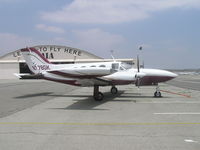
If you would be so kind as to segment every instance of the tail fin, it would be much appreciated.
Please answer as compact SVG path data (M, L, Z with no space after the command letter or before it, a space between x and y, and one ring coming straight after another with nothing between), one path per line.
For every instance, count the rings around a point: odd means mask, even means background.
M32 73L37 74L42 73L42 72L51 70L51 69L53 65L38 51L34 48L24 48L26 49L21 49L22 54L28 66Z

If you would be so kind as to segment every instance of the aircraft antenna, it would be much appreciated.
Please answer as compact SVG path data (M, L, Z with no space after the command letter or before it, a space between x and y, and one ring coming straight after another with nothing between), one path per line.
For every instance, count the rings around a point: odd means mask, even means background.
M109 51L111 52L111 56L113 60L113 62L117 62L116 61L113 55L114 54L114 50Z

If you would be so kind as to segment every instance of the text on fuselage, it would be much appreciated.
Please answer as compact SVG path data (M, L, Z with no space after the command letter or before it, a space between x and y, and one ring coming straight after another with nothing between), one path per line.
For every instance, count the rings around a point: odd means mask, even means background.
M50 69L49 65L35 65L31 67L35 70L42 70L43 71L50 70Z

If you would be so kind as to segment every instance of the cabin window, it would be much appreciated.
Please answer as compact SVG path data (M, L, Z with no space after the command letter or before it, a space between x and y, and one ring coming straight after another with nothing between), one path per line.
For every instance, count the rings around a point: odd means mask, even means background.
M81 68L85 68L87 66L81 66Z
M107 67L105 65L101 65L98 67Z
M125 69L125 70L130 69L134 66L131 66L133 65L123 62L121 63L121 67Z
M93 66L89 66L92 67L97 67L95 65L91 65Z

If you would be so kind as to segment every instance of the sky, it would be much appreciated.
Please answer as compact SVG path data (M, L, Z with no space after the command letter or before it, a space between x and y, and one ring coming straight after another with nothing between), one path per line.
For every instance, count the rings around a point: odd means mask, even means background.
M173 69L200 68L200 0L57 0L0 0L0 56L5 54L28 46L43 45L63 45L82 49L104 58L111 58L111 50L113 50L113 54L115 58L136 58L138 53L140 56L140 60L144 62L145 67L152 68ZM138 51L140 46L143 47L142 51Z

